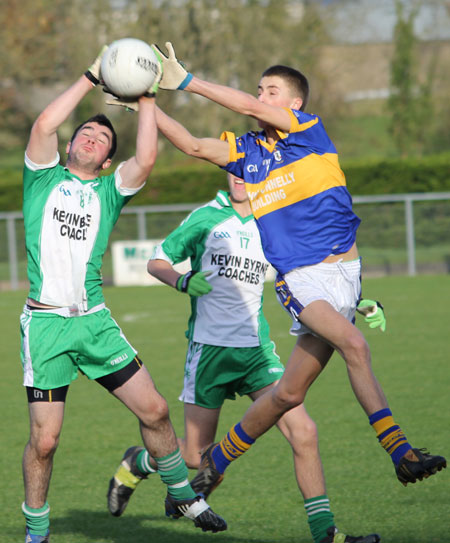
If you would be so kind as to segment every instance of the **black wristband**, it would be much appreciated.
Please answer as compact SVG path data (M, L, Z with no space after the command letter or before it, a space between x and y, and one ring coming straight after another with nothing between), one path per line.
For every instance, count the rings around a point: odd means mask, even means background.
M192 277L196 272L191 270L185 274L180 277L177 281L176 286L177 290L178 290L185 293L187 292L189 282Z
M95 86L98 85L99 81L88 69L84 74L87 79Z

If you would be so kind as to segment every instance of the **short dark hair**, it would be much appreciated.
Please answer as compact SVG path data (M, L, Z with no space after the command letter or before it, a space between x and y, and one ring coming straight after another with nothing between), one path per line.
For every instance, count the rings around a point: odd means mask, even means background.
M282 65L275 65L270 67L263 72L262 77L271 76L277 76L285 80L297 96L301 97L303 102L300 110L304 111L308 102L309 94L309 84L305 75L296 69Z
M117 135L111 122L104 114L96 114L88 119L82 123L75 129L73 134L70 140L72 142L76 136L79 131L88 123L93 122L106 127L110 130L112 134L112 138L111 147L107 157L109 159L113 157L116 151L117 147Z

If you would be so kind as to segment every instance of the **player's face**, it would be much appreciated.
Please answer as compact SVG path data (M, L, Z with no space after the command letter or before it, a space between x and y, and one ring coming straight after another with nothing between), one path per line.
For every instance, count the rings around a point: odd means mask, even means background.
M84 125L77 133L73 141L68 144L68 151L70 160L78 164L91 167L94 169L104 168L109 166L111 162L107 157L112 145L112 133L108 127L92 122Z
M260 81L258 87L258 100L263 103L271 106L284 108L299 109L302 103L300 98L294 96L291 88L284 79L278 76L265 76ZM258 121L258 125L263 129L267 127L266 123L262 121Z
M262 102L266 104L278 107L286 107L290 108L293 107L295 99L292 94L292 92L285 80L278 76L266 76L261 79L258 88L258 99Z
M248 196L243 179L237 177L231 174L228 174L228 182L230 194L230 197L233 202L240 203L244 202L248 200Z

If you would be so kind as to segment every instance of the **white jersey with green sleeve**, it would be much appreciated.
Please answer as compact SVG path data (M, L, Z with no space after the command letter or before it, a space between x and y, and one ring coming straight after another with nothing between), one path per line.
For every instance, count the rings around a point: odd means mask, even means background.
M269 342L269 326L262 312L263 284L269 265L264 256L256 223L252 215L243 219L232 207L227 192L219 191L215 199L192 212L154 251L151 259L163 259L172 264L176 264L190 257L192 270L197 271L212 271L207 279L213 290L206 295L199 297L191 297L191 314L186 335L190 340L209 345L229 347L255 347Z
M23 182L23 208L28 266L27 270L30 286L29 297L44 304L61 307L76 307L81 311L86 311L103 302L101 264L111 231L119 216L122 208L138 189L121 188L120 165L113 174L84 181L59 164L59 154L51 164L43 165L35 164L25 155Z

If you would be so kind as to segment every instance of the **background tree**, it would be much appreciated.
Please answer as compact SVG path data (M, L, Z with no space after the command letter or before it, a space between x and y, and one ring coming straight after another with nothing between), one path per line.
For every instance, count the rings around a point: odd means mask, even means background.
M428 143L433 127L433 107L432 92L434 79L436 71L436 55L433 56L426 67L419 71L420 61L418 53L420 49L420 44L414 34L414 22L417 16L419 7L417 3L410 7L409 13L405 13L405 6L400 0L396 0L397 22L394 31L394 52L391 64L391 85L388 106L392 116L391 121L391 129L394 142L402 157L414 154L422 154Z

